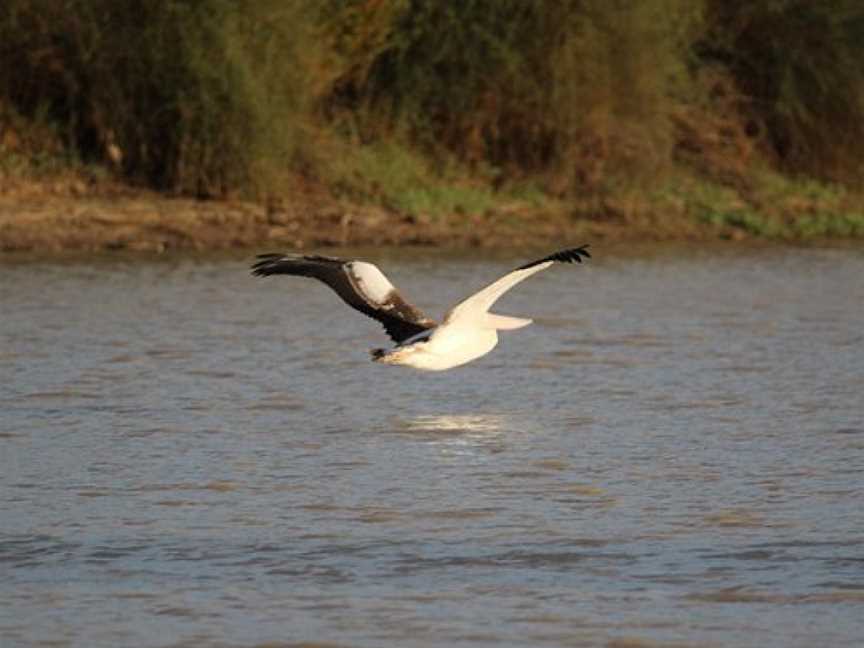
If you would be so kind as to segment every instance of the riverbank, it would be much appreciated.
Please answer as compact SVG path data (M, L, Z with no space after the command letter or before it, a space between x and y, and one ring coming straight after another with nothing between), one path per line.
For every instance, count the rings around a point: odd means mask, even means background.
M481 213L426 216L400 213L375 206L347 204L321 196L305 196L268 205L249 202L169 198L154 192L121 188L84 195L38 193L0 195L0 253L127 250L159 253L171 250L218 250L249 247L300 249L337 246L418 245L462 248L540 246L584 240L620 242L635 241L702 241L760 239L800 240L859 237L864 233L864 224L851 216L820 217L801 215L784 223L766 216L718 212L703 216L685 213L627 215L608 208L591 217L561 208L537 207L518 203L498 205Z
M122 183L105 174L95 177L74 168L36 178L0 176L0 253L124 250L159 253L172 250L220 250L251 247L302 249L338 246L384 246L417 245L462 248L539 247L582 240L621 242L746 240L755 239L790 241L864 238L864 215L859 197L822 185L789 182L778 176L755 185L750 192L734 191L700 181L682 181L662 191L632 193L586 202L531 198L522 200L506 195L490 197L480 208L425 211L419 208L389 209L379 204L336 199L328 188L294 179L280 198L268 201L204 200L175 197Z
M637 238L649 240L711 235L707 228L664 228L607 215L599 219L573 218L562 209L540 208L517 202L496 204L482 212L422 215L335 200L325 191L309 187L297 190L292 196L264 204L237 200L201 200L178 198L109 181L90 184L78 173L39 180L7 182L0 194L0 250L4 253L125 250L157 253L172 250L217 250L257 246L294 249L352 245L418 245L460 247L502 247L546 244L557 241Z
M401 214L374 207L304 200L295 203L266 206L247 202L205 201L166 198L152 193L134 193L116 196L86 197L0 198L0 251L7 253L38 251L89 251L122 250L160 252L171 250L214 250L243 247L302 248L354 245L418 245L460 247L506 247L539 245L578 240L647 240L744 238L743 232L678 219L664 222L574 218L559 211L534 210L518 206L496 208L482 214L427 217Z

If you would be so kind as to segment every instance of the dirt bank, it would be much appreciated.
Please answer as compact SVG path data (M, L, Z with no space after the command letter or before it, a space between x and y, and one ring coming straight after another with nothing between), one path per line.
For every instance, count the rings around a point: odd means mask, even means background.
M522 207L502 208L477 216L461 215L431 218L409 216L372 207L347 206L332 200L309 198L268 206L243 202L205 201L167 198L151 192L119 191L95 196L30 192L0 195L0 251L8 253L21 251L110 250L162 251L179 249L212 250L241 247L306 248L340 245L432 245L458 247L504 247L566 243L602 239L627 240L712 239L730 235L685 219L631 222L621 219L575 219L563 213L532 212Z

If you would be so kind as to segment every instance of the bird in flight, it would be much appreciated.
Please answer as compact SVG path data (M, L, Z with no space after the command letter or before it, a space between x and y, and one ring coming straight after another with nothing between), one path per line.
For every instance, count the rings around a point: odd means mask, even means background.
M472 361L490 352L498 343L498 331L518 329L531 324L533 320L489 313L489 309L506 292L518 283L556 263L580 263L590 256L587 244L580 247L562 250L518 267L450 309L439 324L408 302L374 264L358 260L348 260L317 255L279 254L261 254L251 269L254 275L265 276L282 274L315 278L328 285L348 305L381 323L396 346L390 349L373 349L371 353L373 362L406 366L425 371L443 371Z

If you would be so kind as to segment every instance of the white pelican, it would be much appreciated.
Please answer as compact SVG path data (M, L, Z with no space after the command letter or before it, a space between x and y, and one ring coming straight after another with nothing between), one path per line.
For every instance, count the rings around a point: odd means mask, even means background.
M521 266L459 303L446 313L442 323L438 324L404 299L394 286L375 265L367 262L313 255L281 254L261 254L252 268L252 274L262 276L281 274L311 277L322 281L337 293L345 303L368 316L379 321L397 345L391 349L372 349L371 354L374 362L406 366L425 371L442 371L470 362L490 352L498 343L498 330L514 330L531 324L533 320L488 313L490 307L508 290L525 279L557 262L574 263L590 256L585 246L563 250Z

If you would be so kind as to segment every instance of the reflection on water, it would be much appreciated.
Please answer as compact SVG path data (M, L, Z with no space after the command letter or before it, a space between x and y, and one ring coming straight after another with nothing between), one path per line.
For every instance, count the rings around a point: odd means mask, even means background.
M458 415L450 414L442 415L422 415L406 420L398 427L410 432L447 433L457 435L466 435L475 434L484 435L500 432L506 421L506 416L482 414L462 414Z
M404 646L860 646L864 575L860 503L864 494L864 348L860 322L864 295L864 254L855 249L655 249L629 256L598 252L588 267L550 269L502 299L500 312L536 317L536 325L503 336L497 350L470 366L433 376L371 364L365 350L382 340L377 325L352 314L325 288L300 281L256 281L247 275L244 258L6 264L0 283L0 628L3 645L172 646L287 645ZM434 314L523 259L483 260L414 252L375 252L405 293Z
M510 421L507 415L483 414L450 414L436 415L430 414L389 421L386 428L382 429L394 434L403 435L415 439L421 439L440 448L442 456L465 455L470 454L481 455L493 451L499 451L505 447L509 429L518 424Z

